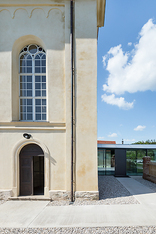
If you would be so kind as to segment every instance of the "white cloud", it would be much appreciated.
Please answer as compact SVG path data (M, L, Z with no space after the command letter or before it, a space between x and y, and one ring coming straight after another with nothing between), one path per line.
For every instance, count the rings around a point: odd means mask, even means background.
M104 94L103 96L102 94L102 101L106 102L108 104L115 105L119 107L121 109L127 110L133 108L134 104L134 100L133 102L126 102L124 98L122 97L118 98L114 96L116 95L113 95L115 94L109 95Z
M116 46L111 48L108 52L103 58L103 65L106 66L106 69L109 73L107 81L103 86L103 90L108 93L119 95L126 93L124 92L134 93L140 91L145 91L147 90L156 91L156 26L153 22L151 18L142 28L139 34L139 40L133 49L129 52L124 52L121 45ZM125 103L125 99L119 98L120 103ZM102 96L104 101L108 101L107 96ZM132 109L133 102L128 105ZM111 99L115 100L115 97L111 95ZM111 104L110 101L107 103ZM122 105L127 105L126 103Z
M128 46L131 46L132 44L132 42L130 42L129 41Z
M133 129L136 131L143 131L144 128L145 130L146 126L144 126L138 125L136 128Z
M115 133L111 133L113 134L108 135L108 137L117 137L117 134Z
M99 140L105 139L105 137L98 137L98 141Z
M135 139L124 139L124 142L135 142Z
M102 61L104 66L106 66L106 62L107 56L103 56L103 57Z

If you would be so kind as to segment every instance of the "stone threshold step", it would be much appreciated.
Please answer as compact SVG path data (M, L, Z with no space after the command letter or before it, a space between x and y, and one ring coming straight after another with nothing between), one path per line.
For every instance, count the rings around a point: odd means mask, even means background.
M11 200L14 201L12 200L17 201L51 201L52 199L47 197L41 196L19 196L17 197L9 197L8 200Z

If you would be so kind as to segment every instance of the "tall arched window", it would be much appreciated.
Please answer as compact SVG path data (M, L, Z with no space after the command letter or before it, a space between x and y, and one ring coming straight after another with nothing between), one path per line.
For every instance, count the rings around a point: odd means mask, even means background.
M37 45L35 45L31 44L24 47L21 51L19 57L19 80L20 86L19 88L20 92L19 97L20 95L20 120L31 121L45 121L46 119L46 54L43 48Z

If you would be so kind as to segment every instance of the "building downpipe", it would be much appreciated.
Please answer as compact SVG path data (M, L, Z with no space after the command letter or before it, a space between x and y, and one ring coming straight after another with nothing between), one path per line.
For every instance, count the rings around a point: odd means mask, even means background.
M74 199L74 153L75 151L74 146L75 148L74 140L74 136L75 118L74 112L75 108L75 97L74 99L75 91L75 87L74 76L75 72L74 65L74 45L74 0L70 0L70 34L71 52L71 203L73 203Z

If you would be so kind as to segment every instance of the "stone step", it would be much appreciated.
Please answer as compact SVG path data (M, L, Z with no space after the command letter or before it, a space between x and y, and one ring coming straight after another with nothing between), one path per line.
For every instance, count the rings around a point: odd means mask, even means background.
M12 200L17 201L51 201L52 199L47 197L41 196L19 196L17 197L9 197L8 200L11 200L14 201Z

